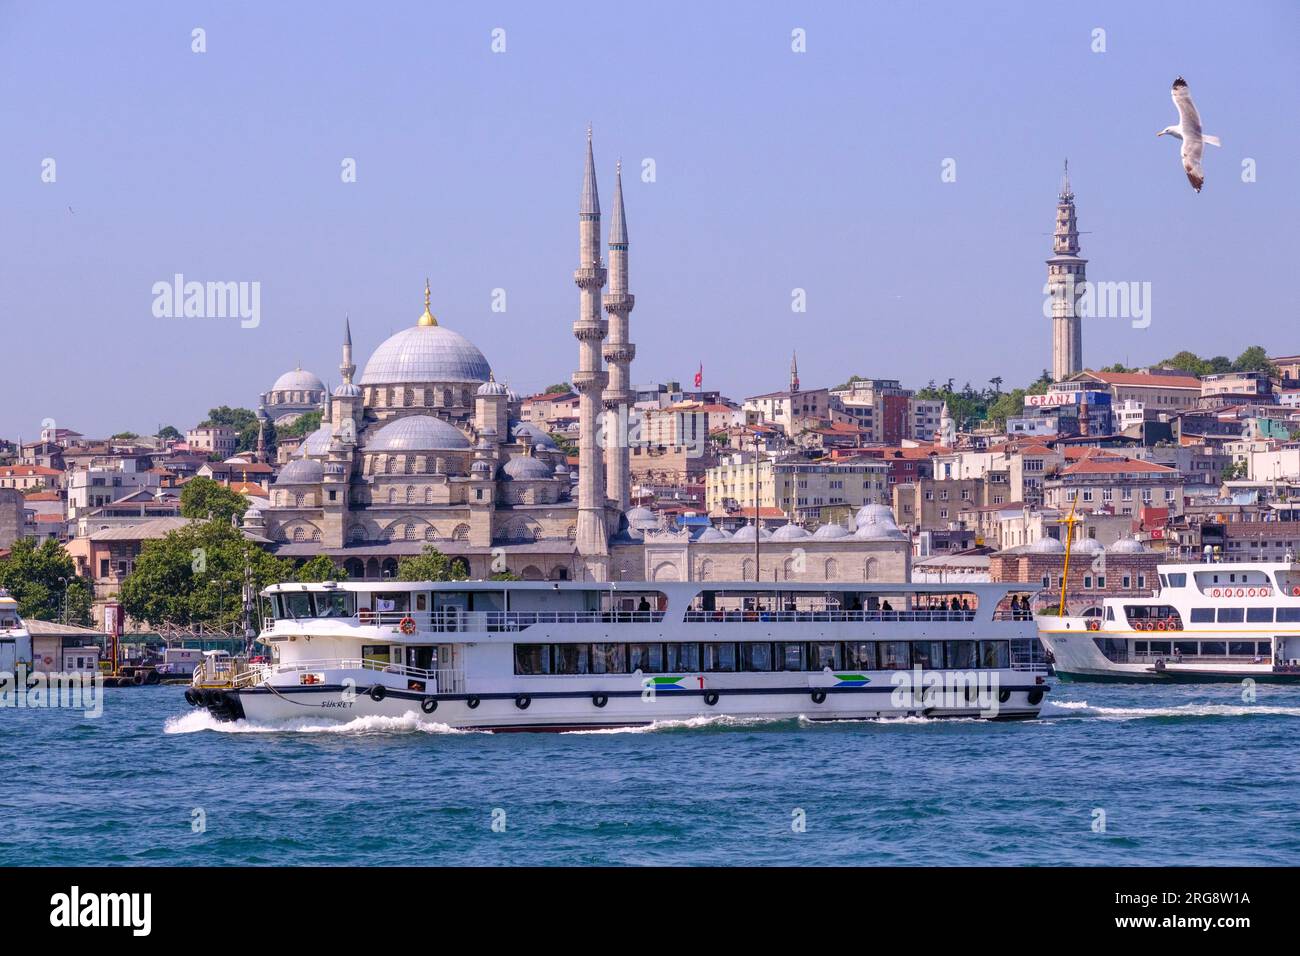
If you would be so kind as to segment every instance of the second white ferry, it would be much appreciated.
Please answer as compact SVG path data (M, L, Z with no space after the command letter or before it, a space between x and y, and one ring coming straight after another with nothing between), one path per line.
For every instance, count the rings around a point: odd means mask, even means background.
M1046 614L1039 618L1041 640L1053 657L1056 673L1066 680L1193 682L1253 680L1267 682L1300 681L1300 564L1262 563L1194 563L1158 565L1160 590L1145 598L1105 598L1101 617L1061 617Z
M257 640L267 651L246 661L211 652L197 669L186 699L221 718L266 721L414 714L457 728L500 730L564 730L636 726L717 715L833 720L915 716L1033 718L1048 692L1046 662L1028 606L1029 591L1014 585L720 583L428 582L377 582L274 585L262 594L271 614Z

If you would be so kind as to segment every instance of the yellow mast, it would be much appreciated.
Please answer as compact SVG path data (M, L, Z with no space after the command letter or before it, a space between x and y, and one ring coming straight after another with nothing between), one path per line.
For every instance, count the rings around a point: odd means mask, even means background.
M1077 497L1072 503L1069 515L1060 521L1067 526L1067 534L1063 574L1061 584L1061 597L1059 611L1059 616L1065 616L1066 598L1066 593L1068 586L1068 579L1069 565L1074 527L1084 519L1075 518L1075 509L1077 505Z

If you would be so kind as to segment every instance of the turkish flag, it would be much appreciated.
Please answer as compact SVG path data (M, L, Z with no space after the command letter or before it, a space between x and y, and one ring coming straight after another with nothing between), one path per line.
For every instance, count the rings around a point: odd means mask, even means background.
M702 362L694 378L694 387L697 389L702 389Z

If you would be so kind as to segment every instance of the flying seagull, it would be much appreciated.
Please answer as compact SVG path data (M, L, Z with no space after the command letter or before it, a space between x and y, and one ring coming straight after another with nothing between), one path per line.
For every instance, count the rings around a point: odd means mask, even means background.
M1158 136L1168 134L1182 141L1181 156L1183 167L1194 190L1199 194L1204 182L1201 160L1204 142L1217 147L1221 145L1219 137L1202 134L1200 117L1192 100L1186 81L1180 76L1172 84L1171 95L1180 117L1179 124L1169 126L1159 132Z

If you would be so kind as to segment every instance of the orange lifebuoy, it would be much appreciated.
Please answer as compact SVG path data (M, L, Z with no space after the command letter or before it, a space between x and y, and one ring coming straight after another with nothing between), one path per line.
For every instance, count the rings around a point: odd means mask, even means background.
M1163 631L1167 629L1166 621L1160 620L1157 624L1157 629Z
M1236 593L1236 597L1240 598L1245 596L1245 588L1238 588Z
M1220 597L1220 589L1215 588L1210 591L1212 597Z
M1300 587L1292 587L1292 596L1300 596Z
M409 636L414 634L417 629L416 623L413 618L407 616L402 619L399 625L400 632Z
M1087 629L1089 630L1096 631L1100 629L1100 622L1094 619L1087 621Z

